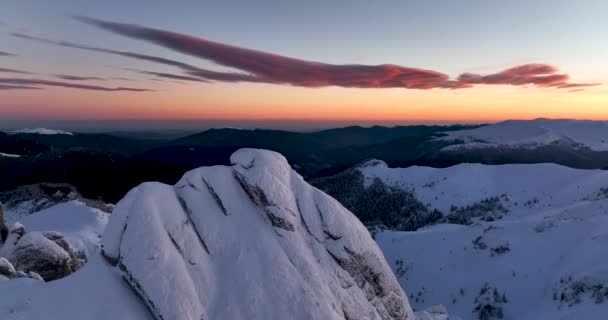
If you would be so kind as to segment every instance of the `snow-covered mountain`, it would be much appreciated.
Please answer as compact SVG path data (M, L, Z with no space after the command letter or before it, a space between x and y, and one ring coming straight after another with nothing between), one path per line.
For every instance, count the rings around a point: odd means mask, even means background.
M22 128L24 129L20 129L12 131L11 133L16 134L32 134L51 135L74 135L74 133L68 131L62 130L43 128Z
M368 186L377 178L389 186L413 192L420 201L454 218L470 219L470 225L440 224L420 229L414 232L383 231L376 234L376 239L404 289L410 296L410 301L415 309L442 303L449 307L451 313L466 319L604 319L608 313L608 260L604 251L608 244L608 172L600 170L581 170L550 164L488 166L477 164L464 164L442 169L425 167L391 168L377 161L359 168Z
M52 230L62 233L75 249L85 253L87 262L76 272L62 279L44 283L27 278L0 281L0 319L175 319L401 319L450 320L444 307L433 307L414 316L406 296L380 250L362 224L338 202L308 184L292 169L281 155L268 151L241 149L231 156L232 165L201 168L189 172L174 186L157 183L144 183L127 194L116 206L112 214L88 207L79 201L69 201L26 215L19 211L6 210L6 220L19 220L29 232Z
M11 154L5 153L1 153L0 151L0 157L11 158L19 158L22 156L20 155Z
M453 145L443 148L447 151L466 149L505 148L523 148L532 149L543 146L554 145L563 145L581 148L587 148L594 151L608 151L608 122L601 121L560 119L537 119L533 120L512 120L468 130L446 132L446 136L438 139L444 141L460 141L464 144Z

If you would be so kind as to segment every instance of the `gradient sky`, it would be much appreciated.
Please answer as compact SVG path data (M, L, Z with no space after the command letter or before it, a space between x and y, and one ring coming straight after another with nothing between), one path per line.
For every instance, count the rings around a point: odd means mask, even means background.
M0 120L115 119L162 119L329 120L360 122L481 122L542 117L608 119L608 43L607 2L602 0L586 1L553 0L523 1L289 1L161 1L4 0L0 13ZM171 60L187 67L127 56L124 52Z

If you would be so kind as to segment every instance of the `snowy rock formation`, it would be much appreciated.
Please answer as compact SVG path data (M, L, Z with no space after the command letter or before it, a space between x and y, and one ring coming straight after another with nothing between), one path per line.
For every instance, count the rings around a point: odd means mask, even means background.
M203 167L189 172L174 186L157 183L145 183L132 190L117 204L102 238L103 255L116 265L133 290L137 292L157 319L386 319L414 320L414 316L408 300L378 247L358 219L331 197L306 183L301 176L291 169L284 157L274 152L241 148L231 156L232 166Z
M55 232L26 232L24 226L16 222L11 229L5 242L0 248L0 274L9 278L29 277L40 280L50 281L62 278L78 270L83 262L77 256L74 250L61 233Z

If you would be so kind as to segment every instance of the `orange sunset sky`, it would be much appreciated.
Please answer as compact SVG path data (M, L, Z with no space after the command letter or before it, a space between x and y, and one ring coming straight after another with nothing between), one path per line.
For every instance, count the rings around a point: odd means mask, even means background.
M203 1L195 4L186 1L157 5L142 1L85 3L69 0L53 1L8 1L0 16L0 119L31 120L193 119L286 120L334 120L373 123L493 122L508 119L555 118L608 119L608 89L606 85L608 45L604 38L608 31L603 15L608 7L603 1L548 1L496 3L481 1L443 2L443 6L405 1L388 1L382 9L362 1L346 6L313 1L304 5L289 5L275 1L262 1L256 5L231 1L221 4Z

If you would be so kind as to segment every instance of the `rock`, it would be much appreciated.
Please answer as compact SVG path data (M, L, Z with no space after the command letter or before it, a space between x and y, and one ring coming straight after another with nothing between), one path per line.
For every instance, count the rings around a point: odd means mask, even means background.
M14 265L17 270L22 270L28 272L32 271L40 275L46 281L50 281L61 278L75 271L75 265L80 265L72 260L75 258L67 251L55 242L46 238L42 233L36 232L29 232L20 238L9 257L9 261Z
M6 258L2 257L0 257L0 275L7 276L5 277L11 278L15 276L16 272L15 268L13 266Z
M45 282L41 276L39 274L32 271L28 271L30 272L27 272L27 276L32 279L37 280L41 282Z
M3 245L0 248L0 257L8 257L13 251L16 245L19 240L25 233L25 228L22 224L18 223L14 223L10 230L7 238Z
M231 167L221 166L201 168L189 172L174 186L157 183L145 183L132 190L117 204L102 238L102 254L112 263L117 265L125 280L142 299L156 319L184 320L189 319L336 319L415 320L407 298L377 245L360 221L337 201L305 182L301 176L292 170L284 157L274 152L242 148L231 156Z
M8 235L8 229L5 224L4 219L4 215L3 206L1 202L0 203L0 243L4 243Z
M20 186L12 190L0 192L0 200L9 208L14 208L24 203L31 204L24 214L30 214L50 207L59 203L77 200L85 204L90 207L96 208L105 212L111 212L112 206L105 203L99 200L88 199L83 197L76 189L73 185L62 183L53 183L46 182L36 184Z
M27 278L28 276L28 274L26 272L22 271L17 271L15 275L15 278Z
M10 234L14 234L18 236L18 238L19 238L25 234L25 228L21 223L17 222L15 223L14 223L10 230Z

